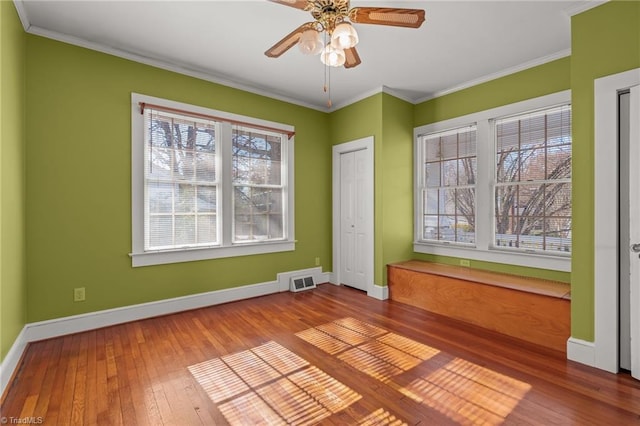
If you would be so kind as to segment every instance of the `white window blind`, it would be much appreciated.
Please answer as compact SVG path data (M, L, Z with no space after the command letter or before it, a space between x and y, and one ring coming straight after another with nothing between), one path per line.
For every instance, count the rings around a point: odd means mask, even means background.
M422 214L423 218L422 239L458 243L475 244L475 194L476 172L476 126L466 127L422 136L423 167L422 186Z
M569 252L571 248L571 158L572 148L571 125L571 107L568 105L495 120L496 151L495 200L494 220L495 232L495 246L500 247L538 251L556 251Z
M132 254L132 266L142 266L289 251L295 250L294 199L294 141L295 129L291 126L139 94L132 94Z
M285 226L284 222L285 176L283 166L283 135L243 128L233 128L233 135L233 207L234 213L233 242L238 243L243 242L277 240L283 238Z
M421 253L563 271L571 271L571 92L567 90L425 125L414 129L415 146L414 251Z
M146 135L145 142L145 250L162 250L184 247L214 246L218 244L218 188L216 144L217 123L200 119L196 119L147 108L145 112Z

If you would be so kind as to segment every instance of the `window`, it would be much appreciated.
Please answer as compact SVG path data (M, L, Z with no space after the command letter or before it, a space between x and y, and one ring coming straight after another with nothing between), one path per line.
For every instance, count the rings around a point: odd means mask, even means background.
M571 204L571 119L570 92L566 91L415 128L415 234L414 251L424 253L566 271L570 271L572 209Z
M476 130L474 126L426 135L419 138L423 156L423 173L421 177L423 208L423 218L422 239L470 244L475 244L475 203L476 159Z
M257 132L245 129L233 129L233 182L234 192L233 205L234 215L233 242L238 243L242 242L276 240L284 237L284 216L282 199L285 193L282 175L282 135Z
M496 152L495 201L495 245L501 247L511 247L539 251L571 251L571 110L568 105L532 113L501 119L495 121Z
M293 127L140 95L132 94L132 180L133 266L138 266L293 250Z
M219 224L217 211L218 201L218 178L216 172L218 159L216 155L216 131L217 123L183 116L147 108L144 117L146 134L144 139L145 197L145 251L205 246L214 246L219 244Z

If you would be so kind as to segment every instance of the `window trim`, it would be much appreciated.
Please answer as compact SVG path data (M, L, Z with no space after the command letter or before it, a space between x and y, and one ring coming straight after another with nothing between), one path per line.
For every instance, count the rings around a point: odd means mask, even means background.
M483 261L569 272L571 271L571 255L564 253L521 252L493 246L494 221L493 216L493 200L495 168L495 131L493 127L493 119L516 115L535 110L548 108L571 103L571 90L563 91L502 106L414 128L414 238L413 251L419 253L447 256ZM476 195L476 247L463 246L445 242L420 240L421 200L420 185L421 181L420 170L421 172L419 138L423 135L476 124L477 128L476 139L477 168Z
M477 134L477 128L475 123L469 125L437 132L432 132L428 134L420 134L417 138L421 140L416 141L417 166L422 168L416 172L416 181L420 188L416 192L421 198L421 212L422 220L416 219L416 239L426 242L431 242L435 244L446 244L470 248L475 247L476 236L474 230L474 242L471 243L467 242L424 238L424 220L425 216L432 216L422 211L424 204L424 199L426 192L430 189L459 189L472 188L474 193L474 210L475 210L477 178L473 184L466 184L462 185L458 183L454 185L444 185L442 181L438 187L429 187L425 179L424 167L427 162L425 146L425 142L435 136L440 137L465 133L472 129L475 138ZM436 215L438 218L438 224L440 216L450 216L439 211ZM477 165L477 150L476 148L474 157ZM459 161L461 158L459 155L454 158ZM422 229L422 233L417 231ZM420 234L423 238L418 238Z
M129 255L134 267L232 257L290 251L295 250L294 177L294 126L253 118L136 93L131 93L131 133L132 235L132 251ZM222 204L228 204L229 208L224 208L219 212L222 222L222 240L219 246L150 251L144 250L144 214L145 210L144 189L144 143L144 115L140 113L140 103L154 104L163 107L184 110L198 114L214 116L220 120L222 132L227 134L230 140L232 122L242 122L249 126L276 128L282 130L287 149L282 151L286 156L285 188L286 202L284 207L285 223L285 239L270 241L232 243L230 239L233 213L231 207L231 163L225 164L226 156L231 156L231 148L220 144L220 149L222 172L221 194Z

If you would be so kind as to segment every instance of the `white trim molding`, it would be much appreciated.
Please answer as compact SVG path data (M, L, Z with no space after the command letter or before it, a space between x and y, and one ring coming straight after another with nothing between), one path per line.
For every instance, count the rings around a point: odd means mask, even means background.
M310 275L313 277L314 283L319 284L325 283L329 283L330 279L331 273L327 272L322 272L321 267L314 267L316 268L311 268L293 271L284 272L277 275L277 280L280 293L281 292L288 291L290 288L290 281L291 277L307 276Z
M131 259L133 267L261 254L295 250L295 189L294 136L287 137L286 133L295 131L294 126L216 110L208 108L131 92L131 123L132 245ZM184 110L186 114L193 113L216 117L216 148L218 183L218 201L217 208L219 241L214 245L203 247L189 247L166 250L147 250L145 240L147 213L145 162L145 115L141 114L140 105L145 103L173 109ZM274 129L270 133L281 138L283 147L281 160L283 167L282 174L283 206L284 210L283 239L237 243L233 241L231 226L227 225L233 222L232 205L232 129L232 122L245 122L249 126L266 127Z
M413 102L415 104L419 104L430 100L457 92L466 89L513 74L560 59L571 56L571 49L565 49L560 51L531 60L478 78L468 81L462 83L450 88L436 92L418 99Z
M570 337L567 342L567 359L587 365L592 367L596 367L596 362L595 347L594 343Z
M618 243L618 180L619 176L618 157L618 93L640 83L640 68L600 78L594 81L595 137L594 146L594 286L594 366L610 372L617 373L619 368L618 341L618 323L619 319L618 298L618 270L619 266Z
M333 237L332 258L334 270L331 277L331 282L337 284L341 283L340 271L341 267L341 237L340 233L341 209L340 182L341 182L340 159L341 154L363 150L366 154L367 170L362 189L366 192L366 197L364 209L365 213L364 224L368 238L365 244L364 263L366 287L368 295L373 297L375 260L374 259L374 243L375 237L374 214L374 140L373 136L367 137L333 146L332 153L332 163L333 167L332 178L332 209Z
M382 286L375 284L374 283L367 295L373 298L380 300L387 300L389 297L389 287L387 286Z
M2 362L0 364L0 398L4 397L7 387L18 367L25 349L28 343L26 336L27 325L25 326L18 335L9 351Z
M275 281L266 282L219 290L110 309L83 314L26 324L14 342L7 355L0 365L0 396L4 393L14 373L19 366L20 361L28 343L75 333L83 332L119 324L211 306L285 291L289 291L289 280L291 276L311 275L316 283L328 283L330 273L322 272L321 267L278 273Z
M493 190L495 171L495 146L493 124L495 119L565 105L571 103L571 90L562 91L501 106L437 122L419 126L414 128L414 239L413 248L414 252L442 256L448 256L466 259L500 263L567 272L571 272L571 256L564 253L540 252L530 252L522 250L513 250L494 246L492 215ZM476 126L477 171L476 176L476 240L474 246L422 240L421 230L423 226L422 208L422 186L419 163L422 156L422 137L429 134Z

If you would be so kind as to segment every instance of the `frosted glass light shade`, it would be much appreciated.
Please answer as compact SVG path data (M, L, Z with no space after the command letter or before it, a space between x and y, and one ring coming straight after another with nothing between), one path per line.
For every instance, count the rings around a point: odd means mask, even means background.
M323 43L320 34L317 30L313 29L308 29L301 34L298 44L299 49L303 54L310 55L314 55L318 54L322 51L323 47Z
M358 35L354 28L351 24L346 22L342 22L336 26L332 34L331 39L331 43L335 48L342 49L347 49L355 47L359 40Z
M343 50L335 48L330 44L328 44L323 51L320 57L323 64L334 67L338 67L344 65L346 58Z

